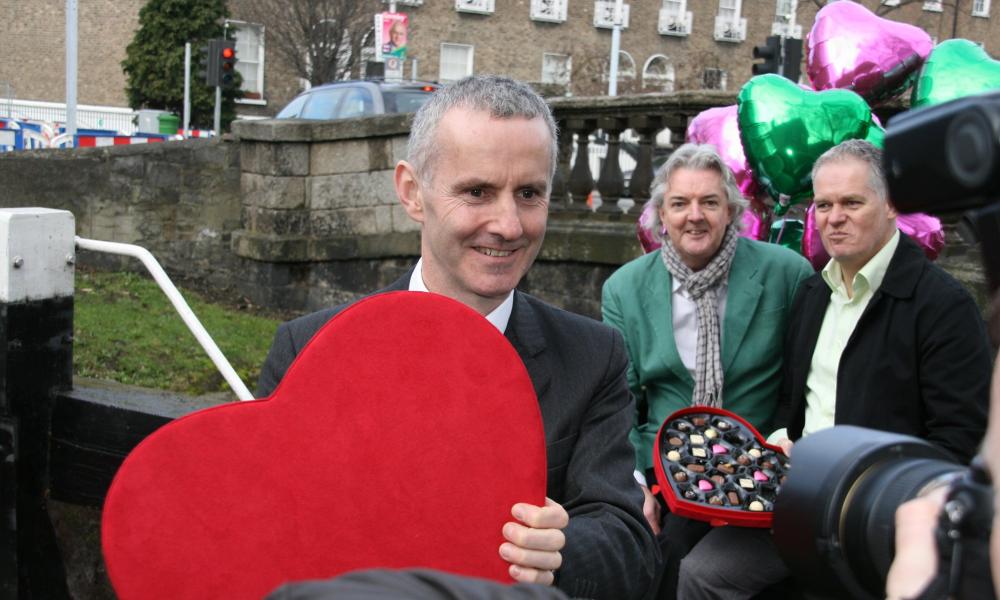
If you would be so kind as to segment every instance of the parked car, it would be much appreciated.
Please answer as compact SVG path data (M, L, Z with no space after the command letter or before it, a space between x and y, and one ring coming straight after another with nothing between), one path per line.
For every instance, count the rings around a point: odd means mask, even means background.
M402 82L390 82L378 80L356 80L331 83L311 88L295 98L277 114L276 118L325 119L341 119L390 113L405 113L414 112L429 99L432 93L441 86L435 83L410 81Z

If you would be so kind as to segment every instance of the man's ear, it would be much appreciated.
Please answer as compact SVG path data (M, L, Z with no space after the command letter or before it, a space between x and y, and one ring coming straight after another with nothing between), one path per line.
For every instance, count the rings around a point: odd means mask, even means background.
M410 218L419 223L424 222L423 200L417 175L413 166L405 160L400 160L396 166L394 174L394 180L397 197Z

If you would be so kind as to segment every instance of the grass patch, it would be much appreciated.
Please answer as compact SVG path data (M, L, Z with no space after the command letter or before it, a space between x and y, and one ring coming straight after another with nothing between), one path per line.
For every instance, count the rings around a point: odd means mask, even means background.
M149 276L126 272L108 273L76 270L74 369L76 375L195 395L230 390L225 381L158 286ZM254 391L260 369L279 321L207 302L195 293L181 289L182 295L246 385Z

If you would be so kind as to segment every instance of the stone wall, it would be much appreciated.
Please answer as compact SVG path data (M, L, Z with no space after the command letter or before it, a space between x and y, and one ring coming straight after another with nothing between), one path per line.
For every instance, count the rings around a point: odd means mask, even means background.
M0 153L0 207L40 206L69 210L75 214L78 236L95 239L137 244L149 249L172 275L197 277L212 285L230 286L239 273L239 261L230 251L231 233L241 225L238 145L226 141L190 140L190 141L68 150ZM81 256L83 262L121 264L134 269L142 268L136 262L87 255Z

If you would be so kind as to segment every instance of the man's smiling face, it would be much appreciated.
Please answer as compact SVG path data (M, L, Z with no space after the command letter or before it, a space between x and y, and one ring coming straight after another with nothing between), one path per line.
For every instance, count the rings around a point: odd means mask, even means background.
M533 263L542 243L546 227L551 179L551 134L543 118L494 118L487 112L457 107L449 110L438 124L433 157L418 185L416 203L407 209L410 216L421 223L422 277L429 290L456 299L485 314L500 304L517 285Z

